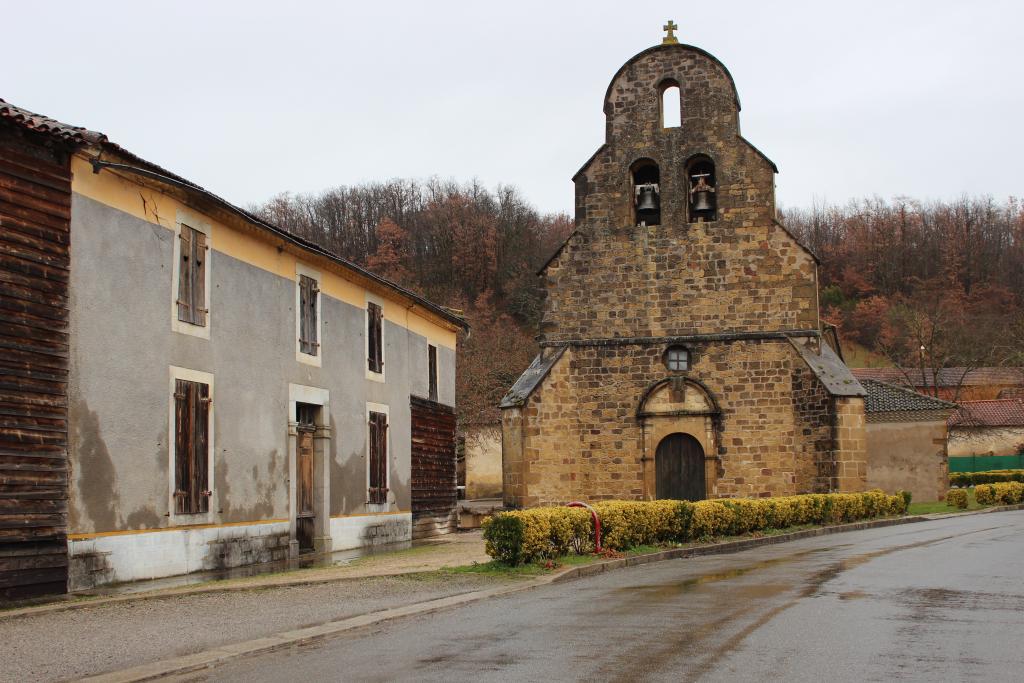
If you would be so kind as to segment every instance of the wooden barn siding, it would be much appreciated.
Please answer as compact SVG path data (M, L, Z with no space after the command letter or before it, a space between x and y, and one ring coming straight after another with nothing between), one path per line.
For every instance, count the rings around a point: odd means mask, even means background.
M414 396L411 400L412 443L411 452L411 505L413 520L413 539L453 532L457 526L455 435L456 418L453 408Z
M69 160L65 151L47 149L15 131L0 126L0 602L67 591L67 494L68 488L67 427L69 242L71 190Z

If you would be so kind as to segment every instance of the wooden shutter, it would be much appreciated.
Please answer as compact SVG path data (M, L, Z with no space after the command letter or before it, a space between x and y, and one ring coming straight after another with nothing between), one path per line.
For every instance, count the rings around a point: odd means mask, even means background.
M193 433L191 403L194 383L178 379L174 396L175 406L175 512L180 514L189 512L189 495L190 465L193 458L191 437Z
M429 372L428 387L429 399L436 402L438 399L438 378L437 355L437 348L432 345L428 345L428 374Z
M192 296L193 324L205 327L207 318L205 282L205 275L207 256L206 234L193 230L193 246L194 252L191 272L192 276Z
M196 398L194 406L193 469L192 494L193 508L195 512L208 512L210 492L208 472L208 460L209 406L210 402L209 391L209 385L196 383Z
M209 511L208 443L209 421L209 385L178 379L175 385L175 513L180 514L193 514Z
M368 502L378 504L386 503L388 490L387 485L387 431L388 427L386 413L371 412L369 418L369 488Z
M178 319L184 322L193 323L192 300L192 287L191 264L193 249L192 228L182 225L180 235L180 255L178 269L179 288L177 301L178 307Z
M299 279L300 295L300 325L299 333L300 351L310 355L317 355L318 344L317 299L319 292L317 281L302 274Z
M368 303L368 337L369 341L368 350L368 366L370 371L379 373L383 371L382 337L382 307L374 303Z
M178 320L200 326L205 326L207 317L205 281L205 273L207 257L207 239L205 234L182 224L180 235L180 257L178 266L179 288L177 301L178 307Z

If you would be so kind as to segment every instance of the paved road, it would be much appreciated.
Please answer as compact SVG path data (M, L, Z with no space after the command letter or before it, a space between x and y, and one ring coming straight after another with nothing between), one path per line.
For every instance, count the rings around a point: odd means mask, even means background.
M393 577L368 577L307 586L274 587L236 592L215 592L84 607L76 610L45 613L27 617L0 618L0 683L66 680L142 664L280 632L419 601L493 587L500 583L486 576L425 574Z
M759 681L1020 680L1024 666L1024 581L1024 511L978 515L828 536L722 556L661 562L550 586L453 610L394 622L318 644L249 658L179 680L255 681L457 681L666 680Z

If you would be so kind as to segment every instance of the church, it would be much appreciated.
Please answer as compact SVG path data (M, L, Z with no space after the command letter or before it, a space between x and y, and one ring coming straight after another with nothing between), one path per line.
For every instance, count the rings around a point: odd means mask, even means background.
M506 506L524 507L577 500L759 497L866 489L865 391L842 360L834 329L823 323L819 314L817 260L776 218L773 162L740 134L738 92L727 67L706 51L677 41L670 21L664 41L628 60L613 77L604 97L605 141L575 175L575 230L540 271L546 297L539 332L540 353L502 400L502 474Z

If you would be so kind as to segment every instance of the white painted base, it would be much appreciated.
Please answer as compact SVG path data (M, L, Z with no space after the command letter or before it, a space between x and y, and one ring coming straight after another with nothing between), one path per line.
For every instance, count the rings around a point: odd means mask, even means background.
M283 558L287 551L288 524L284 522L132 533L68 541L72 577L70 589L75 590L100 584L166 577L199 571L226 568Z
M334 551L351 549L375 545L403 542L412 540L412 512L398 514L362 515L330 518L330 532L332 539L332 547Z

